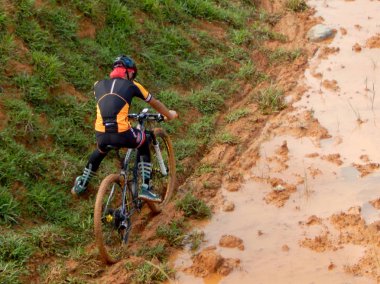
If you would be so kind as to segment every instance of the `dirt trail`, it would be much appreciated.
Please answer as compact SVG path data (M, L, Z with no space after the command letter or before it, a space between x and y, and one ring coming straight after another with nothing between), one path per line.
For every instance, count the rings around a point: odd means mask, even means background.
M230 204L229 210L218 210L210 222L202 228L207 241L193 262L189 253L182 253L175 261L179 283L242 283L302 283L380 283L380 277L380 163L380 134L380 100L376 94L380 89L380 1L361 0L351 1L338 0L330 1L309 0L307 4L317 10L315 17L321 17L326 25L338 31L330 43L318 43L318 51L309 62L309 67L299 81L298 90L306 87L306 91L298 100L295 95L296 86L287 99L293 106L268 122L255 142L249 146L235 165L242 166L221 181L219 204ZM232 272L225 273L197 274L210 258L218 262L229 261ZM237 244L223 245L224 235L232 235ZM231 186L231 180L237 182Z

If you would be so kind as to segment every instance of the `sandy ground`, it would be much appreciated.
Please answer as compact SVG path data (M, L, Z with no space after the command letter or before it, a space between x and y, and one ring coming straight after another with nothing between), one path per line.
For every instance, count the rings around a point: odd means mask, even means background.
M299 24L300 16L288 15L277 27L295 40L289 45L303 45L312 54L305 72L301 61L281 71L289 108L273 117L259 131L254 125L260 125L260 118L247 118L232 126L244 140L247 132L255 133L255 140L245 144L243 148L218 146L202 162L212 164L230 162L228 166L218 178L211 175L203 179L212 179L220 190L203 192L203 196L210 195L216 212L210 222L196 230L204 230L206 241L195 255L188 252L180 253L173 261L178 273L177 283L380 283L380 171L380 134L380 100L377 94L380 90L380 2L368 0L336 0L332 1L310 0L307 5L316 9L315 20L337 30L331 41L312 44L305 42L305 33L313 21L304 19L303 24ZM265 9L275 10L277 5L267 2ZM199 180L190 180L184 186L199 184Z

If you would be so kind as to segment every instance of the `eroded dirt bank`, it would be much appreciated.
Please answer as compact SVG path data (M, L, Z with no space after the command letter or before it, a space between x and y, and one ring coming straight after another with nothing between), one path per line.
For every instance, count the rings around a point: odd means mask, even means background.
M302 64L289 66L288 70L278 70L280 81L287 93L288 109L275 116L258 132L254 141L244 144L244 148L224 146L216 147L202 162L214 166L228 164L224 169L203 177L191 179L184 186L199 188L199 194L209 197L216 212L210 223L201 228L204 232L206 241L195 257L185 253L178 256L175 262L178 272L178 283L380 283L380 194L378 189L380 180L380 152L379 117L380 101L376 94L380 88L380 33L380 5L378 1L363 0L349 1L324 1L310 0L307 5L316 9L314 21L320 21L337 30L334 39L328 42L310 43L305 40L305 34L313 22L307 15L299 16L290 14L282 19L277 28L294 40L288 45L305 47L312 53L317 50L304 74ZM241 131L242 140L257 122L251 117L247 117L231 126L231 131ZM200 185L212 177L221 189L211 193ZM267 4L267 9L276 9L276 5ZM230 263L228 272L222 267L226 263Z

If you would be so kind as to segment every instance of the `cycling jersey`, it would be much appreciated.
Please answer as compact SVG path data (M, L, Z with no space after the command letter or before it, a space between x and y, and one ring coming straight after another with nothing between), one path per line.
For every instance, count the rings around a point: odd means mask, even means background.
M128 113L131 103L133 97L137 97L148 102L152 99L152 95L140 84L135 81L132 81L120 78L115 78L113 79L107 79L96 82L94 86L94 93L97 105L97 115L95 125L95 130L99 132L108 133L117 133L124 132L130 129L131 126L128 120Z

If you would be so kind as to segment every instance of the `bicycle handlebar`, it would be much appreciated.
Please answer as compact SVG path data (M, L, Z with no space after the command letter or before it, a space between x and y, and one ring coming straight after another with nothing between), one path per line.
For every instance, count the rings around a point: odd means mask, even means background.
M143 112L142 112L138 114L134 113L128 114L128 118L138 120L145 120L161 122L165 120L165 117L161 114L155 114Z

